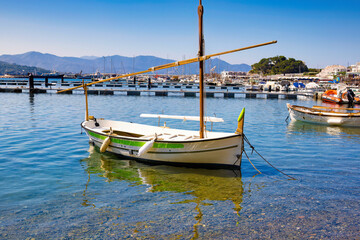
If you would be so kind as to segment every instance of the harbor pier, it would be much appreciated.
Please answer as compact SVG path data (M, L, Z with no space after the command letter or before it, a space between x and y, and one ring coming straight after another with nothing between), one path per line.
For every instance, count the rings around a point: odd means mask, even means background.
M115 95L138 96L155 96L168 97L172 96L185 97L199 97L199 87L197 84L189 83L153 83L149 86L145 83L139 83L135 84L126 82L111 82L106 84L100 83L88 87L88 94L93 95ZM49 79L56 78L52 76L41 76L43 80L34 80L40 78L40 76L34 76L34 79L29 81L23 80L0 80L0 92L27 93L49 93L54 94L61 90L71 87L81 86L82 82L76 81L70 82L59 81L53 81L49 82ZM245 91L243 86L216 86L210 85L205 87L206 91L204 95L208 98L252 98L275 99L296 99L299 97L313 97L314 93L292 92L285 92ZM84 94L82 87L71 91L63 92L66 94Z

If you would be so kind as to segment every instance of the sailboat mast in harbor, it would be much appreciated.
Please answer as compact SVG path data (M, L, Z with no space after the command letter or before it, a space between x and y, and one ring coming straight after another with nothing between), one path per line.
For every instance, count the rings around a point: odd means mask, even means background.
M204 138L204 61L199 61L199 88L200 108L200 114L199 112L200 120L200 128L199 135L201 139ZM199 0L198 12L199 20L199 49L198 56L199 58L203 56L204 56L204 47L203 26L203 12L204 10L202 4L202 0Z

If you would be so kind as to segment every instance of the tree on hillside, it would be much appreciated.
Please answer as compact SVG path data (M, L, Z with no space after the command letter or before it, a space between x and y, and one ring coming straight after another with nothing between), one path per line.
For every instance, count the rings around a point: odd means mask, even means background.
M274 56L276 57L268 58L264 58L259 61L259 62L252 65L252 69L249 73L255 73L267 75L276 74L295 73L299 73L308 72L308 68L307 67L304 63L303 61L292 58L287 59L286 57L282 56Z

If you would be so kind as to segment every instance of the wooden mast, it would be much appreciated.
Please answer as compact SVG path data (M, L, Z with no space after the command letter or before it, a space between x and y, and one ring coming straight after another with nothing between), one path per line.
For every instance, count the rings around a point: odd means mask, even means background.
M201 139L204 138L204 87L204 61L199 61L199 88L200 108L200 129L199 134ZM198 56L199 58L203 56L204 54L204 50L203 25L203 11L202 0L199 0L198 12L199 20L199 49Z
M82 80L82 85L84 90L85 98L86 109L85 118L86 121L89 121L89 117L88 106L88 98L87 91L87 87L84 82L84 80Z

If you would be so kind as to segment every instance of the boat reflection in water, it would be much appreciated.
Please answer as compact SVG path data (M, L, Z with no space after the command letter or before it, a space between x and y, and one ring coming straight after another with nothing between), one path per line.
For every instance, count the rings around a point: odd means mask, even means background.
M94 175L105 178L107 182L118 181L126 181L130 183L134 186L139 185L148 185L147 192L173 192L191 195L193 199L188 199L178 202L178 204L192 203L196 203L195 209L198 214L194 217L197 223L194 226L194 235L197 236L197 226L201 224L203 214L201 208L202 205L211 205L210 201L231 201L234 205L233 210L239 215L242 208L241 205L243 198L244 189L240 170L214 169L191 168L162 165L149 165L131 160L119 160L117 156L110 154L101 154L98 148L91 146L89 150L90 154L88 158L82 159L85 169L89 175L88 182L83 194L83 206L94 206L87 201L86 193L90 180L90 176Z
M301 134L307 132L307 133L312 132L316 134L321 134L323 133L336 136L343 136L349 138L353 138L358 139L360 135L360 128L347 127L331 126L316 124L309 123L298 121L290 121L288 125L288 133L293 134Z

